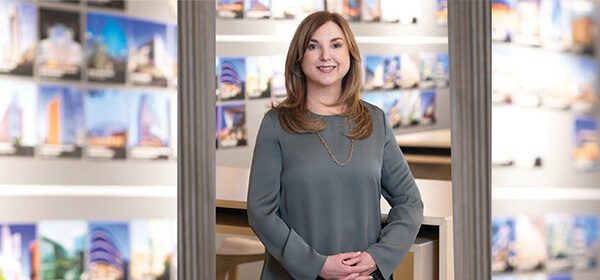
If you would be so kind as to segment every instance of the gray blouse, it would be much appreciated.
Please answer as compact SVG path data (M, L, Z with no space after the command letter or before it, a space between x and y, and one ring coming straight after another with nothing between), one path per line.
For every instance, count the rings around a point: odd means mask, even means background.
M282 127L278 119L277 111L271 110L263 118L258 134L252 162L247 203L249 224L266 248L266 255L261 279L317 279L327 256L345 252L366 251L372 256L378 267L377 275L388 279L413 244L423 218L423 205L419 191L382 110L365 102L370 112L374 126L373 134L362 140L355 140L353 157L347 165L342 167L335 164L315 133L288 133ZM350 150L350 139L341 134L348 129L348 116L323 116L312 114L323 119L327 128L319 132L339 162L345 162ZM389 213L388 223L382 230L381 223L380 198L382 194L392 207Z

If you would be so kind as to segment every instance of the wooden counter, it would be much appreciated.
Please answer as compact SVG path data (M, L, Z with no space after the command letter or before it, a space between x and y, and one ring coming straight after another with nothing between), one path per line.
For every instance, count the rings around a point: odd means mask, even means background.
M453 279L452 211L452 187L451 182L447 181L416 179L425 206L423 225L436 228L439 239L439 279L444 280ZM246 199L248 187L249 169L225 167L216 167L216 180L217 232L222 233L249 235L254 235L248 224L246 216ZM382 222L386 221L390 206L382 196L381 202Z
M396 135L396 140L409 164L411 171L416 178L440 180L451 180L451 133L450 129L442 129L440 130L435 130Z

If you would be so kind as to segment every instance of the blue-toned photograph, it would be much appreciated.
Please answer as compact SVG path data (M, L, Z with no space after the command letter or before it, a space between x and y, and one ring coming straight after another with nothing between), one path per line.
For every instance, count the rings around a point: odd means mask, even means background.
M367 102L378 107L383 110L392 128L398 128L403 125L402 102L402 92L398 91L393 91L389 92L382 92L366 93L362 95L362 100Z
M25 156L30 157L34 156L34 148L37 143L36 120L37 113L36 109L37 103L37 85L33 82L26 82L7 80L0 80L0 110L0 156Z
M383 76L384 82L383 87L386 89L396 89L400 87L400 56L393 55L389 56L384 56L384 72Z
M450 83L449 68L449 57L448 53L437 53L436 58L434 69L435 84L437 88L448 88Z
M516 237L515 228L515 221L513 217L495 216L492 219L491 243L492 247L492 265L491 267L493 272L501 272L514 270L516 253L514 247Z
M85 96L85 118L86 140L86 153L88 157L97 158L109 158L124 159L126 156L126 148L129 122L128 118L129 102L130 95L126 92L113 89L91 89ZM105 113L108 111L112 112L109 114Z
M546 217L547 254L548 257L546 265L546 269L550 271L562 271L571 269L573 267L572 252L573 246L572 248L573 216L569 214L548 214Z
M595 250L598 248L599 241L598 239L599 235L598 231L599 223L599 219L597 215L575 215L574 221L573 238L573 260L574 268L578 270L587 270L596 268L598 264L598 257Z
M87 42L87 56L88 72L87 76L89 81L117 83L125 84L125 71L128 55L128 51L127 38L129 22L126 18L107 14L95 13L87 13L87 20L86 36Z
M379 55L366 55L364 61L364 69L365 81L363 86L366 91L374 90L378 90L383 88L384 80L384 61L383 56Z
M228 147L247 146L247 139L246 109L244 104L225 104L220 106L219 110L220 114L218 123L219 143L220 148Z
M218 90L221 100L243 100L245 95L246 79L246 71L245 58L239 57L220 57L219 65L220 65Z
M37 256L38 245L36 243L36 226L33 224L4 224L0 223L0 254L3 260L0 264L0 279L8 279L36 280L32 276L39 274L37 263L38 263Z
M75 87L56 85L40 85L38 91L38 117L37 121L38 131L38 137L40 148L40 154L45 157L81 157L82 153L82 147L85 141L85 135L83 109L83 97L80 89Z
M18 1L0 1L0 74L6 74L26 76L33 76L33 67L37 35L36 14L36 9L34 5L29 3L18 3Z
M131 99L129 113L129 122L128 145L131 149L131 157L142 159L167 159L170 152L169 143L170 127L170 95L165 93L140 93L128 93L132 96Z
M342 15L349 21L353 22L354 21L360 21L361 15L361 0L343 0L343 11Z
M436 94L435 90L429 90L420 92L421 112L421 124L434 124L437 118L436 109Z
M437 58L437 54L433 53L419 53L420 68L419 66L420 74L420 88L426 89L430 88L434 88L436 86L435 79L435 74L436 69L435 69Z
M381 11L380 0L363 0L362 9L362 21L369 22L379 22L381 18Z
M80 14L77 12L39 8L39 28L40 40L37 50L35 62L38 75L44 78L73 80L77 80L81 79L81 69L84 63L84 52L81 41L80 34Z
M595 117L583 116L576 116L574 122L573 158L576 170L585 171L595 171L598 166L598 151L599 149L598 122Z
M39 233L41 240L40 252L42 268L42 280L67 279L81 279L84 275L86 245L87 244L88 228L87 222L82 220L45 220L39 222Z
M149 21L139 20L130 20L130 27L131 29L129 41L129 46L130 50L128 60L128 71L131 81L134 85L149 86L167 87L167 75L171 73L168 53L167 48L167 27L163 24Z
M106 279L109 274L112 279L125 280L129 279L129 271L131 255L130 252L130 235L128 223L112 222L90 222L88 226L89 238L88 246L87 263L86 269L89 279Z

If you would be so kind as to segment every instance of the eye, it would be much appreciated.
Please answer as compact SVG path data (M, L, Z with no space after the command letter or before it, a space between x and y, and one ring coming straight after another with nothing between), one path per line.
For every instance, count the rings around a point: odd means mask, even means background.
M309 50L314 50L318 49L318 45L314 44L310 44L307 48Z
M339 43L336 43L332 44L332 47L335 48L341 48L342 46L343 45Z

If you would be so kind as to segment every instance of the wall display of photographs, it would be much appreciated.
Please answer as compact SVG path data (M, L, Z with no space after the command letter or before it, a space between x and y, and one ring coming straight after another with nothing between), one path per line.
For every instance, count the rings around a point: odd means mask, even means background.
M126 0L86 0L87 4L87 5L97 7L108 8L120 10L125 10L126 6Z
M84 56L80 35L80 17L79 13L41 8L39 10L39 28L40 40L35 61L37 72L40 77L57 79L74 80L79 80L81 77L81 69L83 64Z
M515 221L513 217L494 216L496 217L492 217L492 230L491 234L492 256L492 264L491 266L492 272L499 272L512 271L515 267L515 247L514 247L516 238Z
M244 0L217 0L217 16L220 18L242 18L244 9Z
M35 280L39 274L38 267L38 253L39 247L36 243L36 226L33 224L5 224L0 223L0 256L2 256L2 262L0 262L0 278L5 279L12 279Z
M433 53L419 53L419 57L420 65L419 69L420 71L420 88L427 89L436 87L436 70L437 54Z
M245 18L254 19L269 19L271 15L270 6L272 0L244 0Z
M573 159L576 170L587 171L595 171L598 167L598 160L600 147L599 142L598 120L594 117L582 116L576 116L574 121L573 140Z
M434 69L435 83L437 88L448 88L450 83L449 68L449 57L448 53L438 53L437 56Z
M342 14L348 21L353 22L360 21L361 17L361 9L362 11L361 4L362 0L343 0L343 10Z
M364 80L363 89L367 91L376 90L380 90L384 85L384 61L383 56L379 55L367 55L363 58L364 64Z
M362 21L367 22L379 22L381 19L381 9L380 0L363 0L362 3Z
M220 57L219 66L219 80L218 89L221 100L243 100L245 95L246 81L246 73L245 58L241 57Z
M287 93L285 85L285 65L286 55L280 54L272 57L273 64L272 93L275 97L285 97Z
M85 137L83 103L83 97L80 89L75 87L52 85L40 85L38 92L38 117L37 121L38 133L39 154L44 157L65 157L69 158L82 156L82 148L85 142Z
M433 90L426 91L421 91L420 96L420 106L421 106L420 110L421 114L420 119L420 123L424 125L429 124L433 124L437 121L436 110L436 92Z
M173 71L170 68L168 52L167 51L167 28L165 24L142 20L135 20L131 19L130 22L131 29L129 42L130 46L128 64L128 72L130 76L130 81L135 85L150 86L167 87L167 75Z
M162 279L168 280L172 279L176 279L175 263L176 257L177 238L176 225L174 226L174 221L164 220L135 220L130 223L131 241L131 279L135 280Z
M385 114L388 121L393 129L399 128L403 125L402 123L403 119L402 108L402 92L398 91L391 92L382 92L363 94L361 99L367 102L380 108Z
M415 88L419 87L420 76L419 63L419 58L417 54L402 54L400 60L401 64L400 69L400 78L401 76L400 82L401 88L406 89Z
M178 39L177 30L177 25L168 25L167 36L168 40L167 41L167 49L169 65L170 70L167 75L170 81L170 86L173 88L177 88L178 72L178 62L177 53L178 49L177 44Z
M436 19L436 23L443 26L447 26L448 22L448 5L447 0L436 0L436 11L435 15Z
M47 221L41 221L38 225L41 245L40 250L42 273L42 280L61 279L79 279L84 278L86 245L88 228L87 222L80 220L51 220Z
M400 56L390 55L384 57L383 61L384 65L384 69L383 78L384 82L383 85L384 89L396 89L400 88L400 67L401 65L400 60Z
M534 216L518 215L516 218L516 240L515 244L516 256L516 265L518 270L525 271L539 270L544 268L547 257L545 229L545 219L541 216Z
M232 147L247 146L248 134L247 136L246 113L246 108L244 104L222 104L219 109L220 114L219 117L218 128L219 148Z
M118 83L125 84L125 69L128 57L128 51L127 38L129 22L126 18L107 14L95 13L87 13L86 37L87 43L87 62L88 68L87 76L89 81Z
M246 66L246 91L250 99L265 98L269 98L271 95L273 72L273 61L271 56L250 56L245 58Z
M597 215L575 215L574 219L573 238L573 265L575 270L588 270L597 268L598 264L598 257L596 253L598 248L599 242L598 237L599 223Z
M126 147L128 135L128 124L129 96L127 92L111 89L91 89L85 96L84 104L85 112L86 148L86 155L91 158L112 159L126 159ZM111 114L106 114L107 110L110 110Z
M128 145L130 148L130 154L132 158L139 159L167 159L170 153L169 137L170 133L169 124L170 126L170 107L169 103L171 95L162 93L129 93L132 95L131 100L131 106L129 112L129 124Z
M87 274L90 279L129 279L130 255L130 235L129 224L116 222L89 222L88 227L88 231L89 237L87 255Z
M0 93L0 156L34 156L34 148L37 142L37 138L35 129L36 123L37 85L32 82L23 82L0 80L0 86L3 90Z
M29 3L7 2L3 0L0 4L0 74L8 74L26 76L32 76L37 34L36 25L36 9L34 5Z

